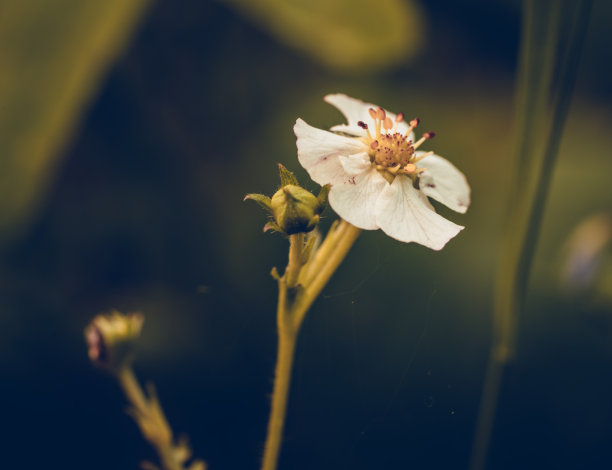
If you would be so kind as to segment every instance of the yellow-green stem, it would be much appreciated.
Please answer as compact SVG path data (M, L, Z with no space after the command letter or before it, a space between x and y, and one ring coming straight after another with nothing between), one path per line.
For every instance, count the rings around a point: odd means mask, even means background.
M264 456L262 470L276 470L281 443L289 394L290 381L297 336L297 331L292 328L285 312L281 312L279 307L279 319L278 354L276 367L272 400L272 406L269 421L267 438L265 446Z
M299 233L290 236L290 242L289 259L286 274L286 283L289 288L295 287L297 283L299 273L303 265L302 257L302 253L304 246L304 233Z
M303 246L304 237L299 240L295 238L291 239L289 262L285 275L278 280L279 289L277 313L278 339L278 354L275 375L271 410L262 466L260 470L276 470L279 456L288 401L293 361L299 330L305 315L335 271L346 256L361 230L344 221L337 226L333 226L322 245L304 270L306 274L299 275L303 265L292 263L293 257L292 252ZM288 284L296 280L300 280L298 284Z
M312 304L316 299L331 277L346 256L362 230L354 226L343 220L338 228L342 235L322 266L309 285L304 286L303 294L297 298L294 308L294 314L296 325L299 327L305 315Z
M323 242L305 268L300 274L299 283L304 286L310 284L321 268L328 260L349 223L343 222L335 221L330 228L328 234Z
M153 411L151 402L146 396L136 378L131 367L127 366L121 368L117 373L117 379L126 397L134 408L136 412L144 416L150 416L155 415L157 418L156 425L159 429L157 434L165 437L161 439L151 439L143 433L143 435L155 449L158 455L163 468L166 470L183 470L181 463L177 461L176 455L172 441L172 432L161 410L157 413Z
M146 413L148 409L148 401L139 383L135 376L131 367L122 367L117 374L118 381L125 395L128 400L136 410L142 413Z

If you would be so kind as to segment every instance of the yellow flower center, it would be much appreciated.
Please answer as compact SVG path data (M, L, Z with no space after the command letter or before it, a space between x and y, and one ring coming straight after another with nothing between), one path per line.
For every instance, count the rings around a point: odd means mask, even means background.
M369 146L369 154L372 161L378 165L385 167L394 167L398 165L404 167L409 164L415 152L411 141L405 136L396 132L397 133L380 135L376 140L372 140Z
M373 165L390 183L398 173L410 175L414 180L427 168L417 168L416 163L427 156L433 154L433 151L417 157L415 151L424 142L434 137L436 133L426 132L415 144L407 136L397 131L399 123L403 121L404 113L399 113L393 121L382 108L375 109L371 108L368 113L374 122L374 135L371 135L369 125L359 120L358 125L366 131L367 135L364 140L368 147L368 154ZM410 121L410 133L419 123L419 118Z

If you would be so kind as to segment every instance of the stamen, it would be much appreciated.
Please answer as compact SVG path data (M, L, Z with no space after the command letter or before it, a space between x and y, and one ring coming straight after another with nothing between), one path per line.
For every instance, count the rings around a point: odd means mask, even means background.
M415 172L416 170L416 165L412 164L414 163L409 163L404 167L403 171L406 173L410 174Z
M417 141L413 146L414 149L416 149L421 145L427 140L431 139L431 138L435 137L435 133L433 132L427 132L423 134L422 138Z
M376 112L373 108L369 108L369 110L368 110L370 115L372 119L376 119L377 117Z
M394 175L396 175L401 168L401 165L399 164L394 167L386 169L388 171Z
M416 128L419 124L420 123L420 119L417 117L416 117L412 120L411 120L409 124L410 124L411 129L412 129Z
M386 117L383 122L381 126L385 129L391 129L393 126L393 121L388 117Z
M393 127L393 128L392 132L395 133L397 132L398 124L403 121L404 117L404 113L402 112L401 112L396 116L395 120L395 124Z
M377 140L375 140L370 143L370 148L374 150L378 147L379 143Z
M369 139L372 139L372 137L368 129L368 125L362 121L360 121L356 124L360 127L365 130Z
M376 112L376 118L382 121L386 118L386 113L383 108L378 108L378 109Z
M429 152L426 152L426 153L414 158L411 162L416 163L420 161L426 157L434 154L433 150Z

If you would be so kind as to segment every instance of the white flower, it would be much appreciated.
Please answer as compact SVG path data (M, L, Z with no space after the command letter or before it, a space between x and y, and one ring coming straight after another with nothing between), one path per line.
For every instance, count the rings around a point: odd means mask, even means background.
M337 107L348 120L348 124L334 125L329 132L312 127L301 119L297 120L294 130L297 137L298 159L314 181L322 185L330 183L329 203L343 219L359 228L367 230L381 229L388 235L402 242L415 242L438 251L464 227L455 224L438 215L428 199L430 197L461 213L465 213L470 203L470 189L464 175L447 160L431 152L417 151L421 144L435 135L429 132L415 143L413 130L419 123L418 118L406 123L402 113L395 115L376 106L341 94L325 96L325 101Z

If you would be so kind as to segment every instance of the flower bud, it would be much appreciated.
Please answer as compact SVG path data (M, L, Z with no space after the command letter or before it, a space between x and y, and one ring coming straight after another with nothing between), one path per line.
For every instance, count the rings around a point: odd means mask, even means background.
M115 372L130 363L132 359L136 342L140 335L145 316L139 313L133 313L125 315L115 310L107 314L97 315L85 329L85 336L88 347L88 354L90 359L94 364Z
M276 192L271 200L271 208L273 216L278 226L282 232L288 235L305 232L309 232L315 228L320 219L320 214L324 207L314 195L299 186L293 185L286 185Z
M281 182L281 188L270 198L264 195L252 193L247 195L245 199L253 200L264 209L270 213L272 220L268 221L264 227L264 231L272 230L288 235L310 232L315 228L326 205L329 185L322 187L319 195L315 196L300 186L294 175L282 165L278 164Z

